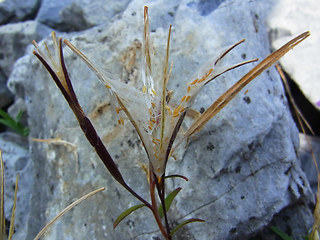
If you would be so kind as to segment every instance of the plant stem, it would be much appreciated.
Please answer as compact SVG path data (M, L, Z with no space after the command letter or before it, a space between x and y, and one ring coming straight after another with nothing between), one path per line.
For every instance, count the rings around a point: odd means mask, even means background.
M75 114L77 117L80 126L91 145L93 146L101 160L114 178L117 181L136 198L146 205L147 207L151 209L152 207L149 203L138 194L131 188L128 186L112 159L97 133L94 128L90 120L85 116L81 114L80 115L75 112Z
M167 232L170 233L171 230L170 229L167 216L167 210L165 204L165 175L164 173L161 177L161 181L160 182L156 181L156 183L159 199L160 199L163 210L163 211L165 222Z
M165 227L164 227L160 217L159 214L155 197L155 188L157 179L153 174L153 172L151 167L151 165L149 170L150 172L149 177L150 175L150 194L152 206L152 211L159 228L159 229L166 240L171 240L170 231L167 231Z
M47 62L41 55L36 52L33 52L36 56L45 67L48 71L62 93L77 119L81 128L87 139L96 152L103 163L115 180L118 182L136 198L146 205L146 206L152 210L152 206L145 200L133 190L129 187L123 178L121 173L101 140L90 120L83 111L81 106L78 101L77 97L73 89L72 83L71 83L68 72L64 63L63 53L62 48L62 40L60 37L59 41L60 45L60 59L63 72L68 86L67 90L61 83L61 81L51 67Z

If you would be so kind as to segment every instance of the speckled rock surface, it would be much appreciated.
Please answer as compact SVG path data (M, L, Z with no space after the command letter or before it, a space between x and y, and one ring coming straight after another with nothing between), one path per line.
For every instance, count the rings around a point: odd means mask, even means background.
M176 239L246 239L267 226L274 216L286 207L299 201L306 202L311 193L310 187L297 159L298 133L289 113L281 82L275 69L271 68L249 85L217 116L213 119L192 139L186 152L180 151L182 157L169 162L168 173L184 174L190 181L168 180L168 190L182 185L183 189L174 202L168 217L173 225L189 217L205 218L205 223L190 224L176 235ZM44 239L127 239L148 240L161 238L151 214L144 208L130 216L113 231L112 221L125 209L138 203L111 178L83 135L70 109L48 74L32 54L20 59L16 64L8 84L11 90L26 102L32 137L45 139L60 138L70 143L54 142L50 144L30 142L35 181L32 194L31 217L25 239L33 238L41 227L73 200L94 189L105 186L106 190L83 203L64 217ZM226 47L244 38L247 42L240 46L225 59L226 65L258 57L261 59L269 54L268 36L260 14L264 10L254 1L218 1L216 5L198 1L164 1L149 3L150 29L156 54L163 55L169 24L173 24L171 47L171 59L174 63L169 87L174 90L178 100L182 95L181 89L192 79L192 73L209 58L217 55ZM130 186L146 198L148 185L142 166L147 163L146 156L136 133L128 121L123 128L118 126L110 111L110 99L106 90L87 67L70 52L65 50L66 61L76 92L85 111L92 121ZM101 25L78 34L64 36L101 66L112 70L120 80L133 84L139 80L143 23L143 1L136 0L129 4L119 19L110 24ZM199 96L193 108L199 111L206 108L255 64L251 64L229 73L209 84ZM307 212L306 217L310 220L307 225L313 220L311 214ZM162 72L161 65L157 71Z

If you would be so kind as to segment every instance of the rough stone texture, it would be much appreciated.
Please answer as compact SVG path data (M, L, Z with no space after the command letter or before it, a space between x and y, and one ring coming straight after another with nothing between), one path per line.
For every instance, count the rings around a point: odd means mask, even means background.
M2 108L6 106L13 101L13 96L6 86L7 80L6 76L0 71L0 108Z
M278 48L282 42L305 31L311 31L311 36L308 42L303 43L296 51L294 55L290 55L283 57L280 61L281 65L285 68L286 72L295 80L312 103L319 108L316 104L320 99L319 88L320 90L320 70L317 64L320 62L319 49L318 44L320 40L320 28L319 24L320 18L320 2L316 0L299 1L299 0L282 0L276 2L268 18L267 24L271 29L271 36L274 48Z
M34 40L38 41L47 36L52 31L47 27L35 21L27 21L20 23L9 24L0 27L0 71L4 73L6 77L9 77L15 61L20 57L24 55L25 50L28 45Z
M298 133L290 116L281 82L277 73L271 68L248 86L191 141L188 149L178 161L169 160L168 173L182 174L191 179L186 183L181 180L168 180L168 190L180 186L184 187L173 204L169 216L170 220L180 222L186 218L195 217L206 219L205 223L193 223L177 233L176 239L246 239L268 225L274 216L285 208L298 202L308 203L307 197L313 195L296 155L298 144ZM31 128L31 137L42 138L60 138L73 144L49 144L30 142L35 182L32 194L31 217L25 239L32 239L42 226L73 200L98 187L105 186L107 190L86 201L65 216L44 239L135 239L139 240L162 239L151 215L146 209L141 209L121 223L116 230L112 230L112 222L122 211L138 202L113 181L80 130L71 110L47 73L34 56L27 55L16 63L8 85L15 94L25 101ZM169 87L175 90L175 97L181 97L186 83L190 81L195 70L210 57L215 56L224 48L243 38L247 39L246 43L239 47L225 59L226 65L257 57L264 58L269 52L268 36L260 14L264 7L254 1L219 1L215 4L208 4L204 1L166 1L149 3L149 10L151 35L157 55L163 56L169 24L173 24L171 55L174 64ZM147 199L147 180L141 165L147 163L146 157L137 135L128 121L124 127L118 127L110 110L110 100L106 90L87 67L69 51L65 51L67 65L77 94L85 112L89 115L130 186ZM140 46L143 28L143 1L136 0L131 2L123 13L122 18L109 25L101 25L77 35L66 36L69 40L101 66L113 70L120 80L133 84L140 79ZM222 93L250 69L251 65L229 73L209 84L199 96L193 108L200 110L207 107ZM308 211L305 216L307 226L313 219ZM162 73L162 66L158 66L158 72Z
M302 201L299 201L294 204L289 206L281 211L280 213L276 214L272 221L270 223L268 227L267 227L257 235L254 237L250 238L250 240L280 240L279 236L274 233L270 228L272 226L276 227L294 239L305 239L306 233L306 229L309 229L313 223L313 219L309 218L312 213L311 208L314 209L314 205L310 206L306 205L306 203Z
M28 119L27 112L25 104L25 101L23 99L19 98L15 100L14 104L9 107L7 111L10 116L16 117L19 113L20 111L22 114L22 118L21 116L20 122L22 125L23 126L28 126L28 122L27 117Z
M5 179L5 212L6 220L10 221L11 217L13 202L15 185L17 173L19 173L19 180L15 224L15 234L14 239L24 239L27 230L27 226L25 223L30 219L28 219L30 211L30 201L34 178L31 159L28 149L28 143L27 139L13 133L0 133L0 150L1 148L4 163Z
M310 185L315 193L317 192L317 184L318 186L317 179L318 179L316 167L315 166L313 157L311 151L311 147L313 152L315 157L316 157L318 166L320 166L320 158L319 160L320 152L320 139L317 135L316 137L312 136L306 136L302 134L300 134L300 157L302 165L303 170L305 171L307 176L310 183Z
M122 12L126 7L130 0L114 1L110 1L101 0L97 1L79 0L55 1L47 0L43 0L42 4L37 16L37 20L53 28L68 32L73 31L85 30L93 26L108 22L116 15Z
M35 21L27 21L26 22L9 24L0 27L0 106L1 108L6 106L13 100L13 96L6 86L7 80L9 77L14 64L17 59L25 54L26 47L30 44L32 40L39 40L45 37L49 34L51 30L47 27Z
M33 19L40 5L41 1L39 0L22 0L24 1L16 0L4 0L0 2L0 25L5 24L11 22L25 21L26 20Z

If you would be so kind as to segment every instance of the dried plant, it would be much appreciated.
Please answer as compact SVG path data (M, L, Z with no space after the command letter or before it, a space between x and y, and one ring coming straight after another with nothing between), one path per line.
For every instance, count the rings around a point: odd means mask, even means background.
M19 174L17 174L15 186L14 199L12 210L11 218L10 221L10 225L8 233L7 234L6 227L5 213L4 204L4 166L2 156L2 152L0 149L0 239L6 239L11 240L14 233L14 228L15 214L17 197L18 185Z
M69 205L64 209L55 217L47 224L41 230L36 236L33 240L37 240L44 235L53 224L57 221L65 214L74 207L81 203L83 201L89 198L95 194L104 190L106 189L103 187L86 194L71 204Z
M288 81L284 73L279 65L277 63L276 68L279 73L286 91L288 98L291 103L293 107L293 111L296 116L299 125L306 139L311 155L317 174L317 192L315 197L316 199L316 203L313 215L314 215L314 222L311 230L310 233L305 239L312 240L319 240L320 224L320 174L316 155L312 147L311 141L310 141L309 137L306 132L306 127L310 132L311 134L315 136L315 134L313 130L308 122L300 110L298 106L295 101L290 89ZM278 229L278 233L281 237L281 235L286 235Z
M118 217L114 223L114 228L127 216L141 207L146 207L150 209L164 238L169 240L176 231L186 224L203 220L195 218L189 219L181 223L174 229L170 228L167 217L167 212L173 199L179 192L181 188L176 189L166 196L165 191L165 179L169 177L178 177L187 178L180 175L166 176L166 169L167 161L176 147L200 129L232 100L234 96L250 82L277 61L292 48L309 36L309 32L305 32L287 43L258 64L223 94L202 114L197 117L189 129L183 133L179 131L186 115L201 89L208 83L226 72L246 64L257 61L257 59L239 63L226 68L222 66L221 61L226 55L245 40L243 40L231 46L217 58L209 62L196 73L196 77L187 84L184 96L178 100L178 104L172 104L172 92L167 89L172 66L169 67L169 51L171 31L171 25L168 34L166 54L163 67L162 79L154 79L152 65L153 57L150 53L150 42L148 8L144 7L143 61L140 88L135 88L105 75L79 50L67 40L57 39L55 33L52 34L54 49L52 53L46 43L44 52L34 40L35 49L34 53L48 71L65 98L76 117L83 132L114 179L118 182L142 203L127 210ZM63 42L89 66L116 100L114 108L119 116L118 123L124 125L124 115L128 118L135 128L141 140L149 160L149 189L151 202L144 199L127 184L120 171L104 145L89 119L82 110L72 86L64 60L62 46ZM158 193L159 201L155 198Z
M15 186L14 198L11 217L10 222L10 226L8 231L7 233L6 224L4 204L4 184L4 165L2 157L2 152L0 148L0 238L1 240L5 240L6 239L11 240L14 234L15 215L17 198L19 173L17 174ZM74 202L69 205L63 210L47 224L43 227L41 231L37 234L34 240L40 239L40 237L44 235L56 221L57 221L65 214L74 207L95 194L104 190L106 189L104 187L93 191L83 196Z

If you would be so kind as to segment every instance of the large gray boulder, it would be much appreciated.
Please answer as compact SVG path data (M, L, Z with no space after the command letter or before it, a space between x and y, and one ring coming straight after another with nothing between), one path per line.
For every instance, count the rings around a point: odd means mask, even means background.
M51 31L51 29L40 23L35 21L27 21L25 22L8 24L0 27L0 39L1 37L0 46L0 71L8 78L10 74L14 64L17 59L21 57L25 54L25 50L32 40L38 41L48 36Z
M8 90L7 85L7 78L0 70L0 108L2 108L6 106L12 102L13 100L13 94Z
M9 77L14 64L16 60L25 54L25 50L32 40L34 39L38 41L48 36L51 31L51 29L40 23L35 21L27 21L25 22L8 24L0 27L0 92L0 108L6 107L13 99L13 96L6 86Z
M41 3L41 0L26 0L22 1L18 0L4 0L0 2L0 25L8 23L23 21L29 20L34 18Z
M180 186L184 187L174 202L169 214L169 220L173 225L187 218L194 217L205 219L206 223L196 223L188 225L176 235L176 239L246 239L267 226L276 214L298 202L308 202L312 194L308 182L297 158L298 133L290 115L281 81L274 68L270 68L247 87L193 138L187 150L180 149L176 161L170 159L167 173L183 174L189 178L189 183L178 180L167 180L168 191ZM86 140L64 98L37 59L30 54L22 58L16 63L8 85L13 92L25 101L31 130L30 137L46 139L60 138L69 143L57 140L49 144L30 141L31 156L34 173L34 187L32 193L30 217L25 239L30 239L52 218L70 202L92 190L105 186L107 190L86 201L62 218L43 239L135 239L139 240L162 239L151 213L143 208L127 218L114 231L111 224L124 209L139 203L113 180ZM226 57L225 64L232 64L258 57L262 59L270 53L267 33L260 13L266 10L254 1L232 0L210 4L203 1L173 1L167 1L149 3L150 28L156 56L163 56L169 24L173 24L170 59L174 62L169 87L175 91L174 97L180 100L187 83L199 66L211 57L217 55L226 47L244 38L247 42L240 46ZM80 102L102 138L129 185L148 200L148 183L143 167L148 161L138 136L127 119L125 126L120 127L112 116L109 93L82 61L64 47L67 66ZM63 35L103 68L110 70L122 81L133 84L140 80L140 66L143 25L143 1L134 0L127 7L120 18L107 27L103 24L77 35ZM201 111L206 108L255 64L251 64L224 75L207 86L194 104L194 109ZM309 227L313 217L307 211L304 229ZM160 64L156 70L161 74L163 70ZM46 39L50 46L53 41Z
M78 0L56 1L47 0L43 0L41 6L37 15L36 20L49 26L53 28L68 32L75 31L81 31L100 24L110 22L113 18L113 17L122 12L126 7L131 0L114 1L96 0L97 1Z

